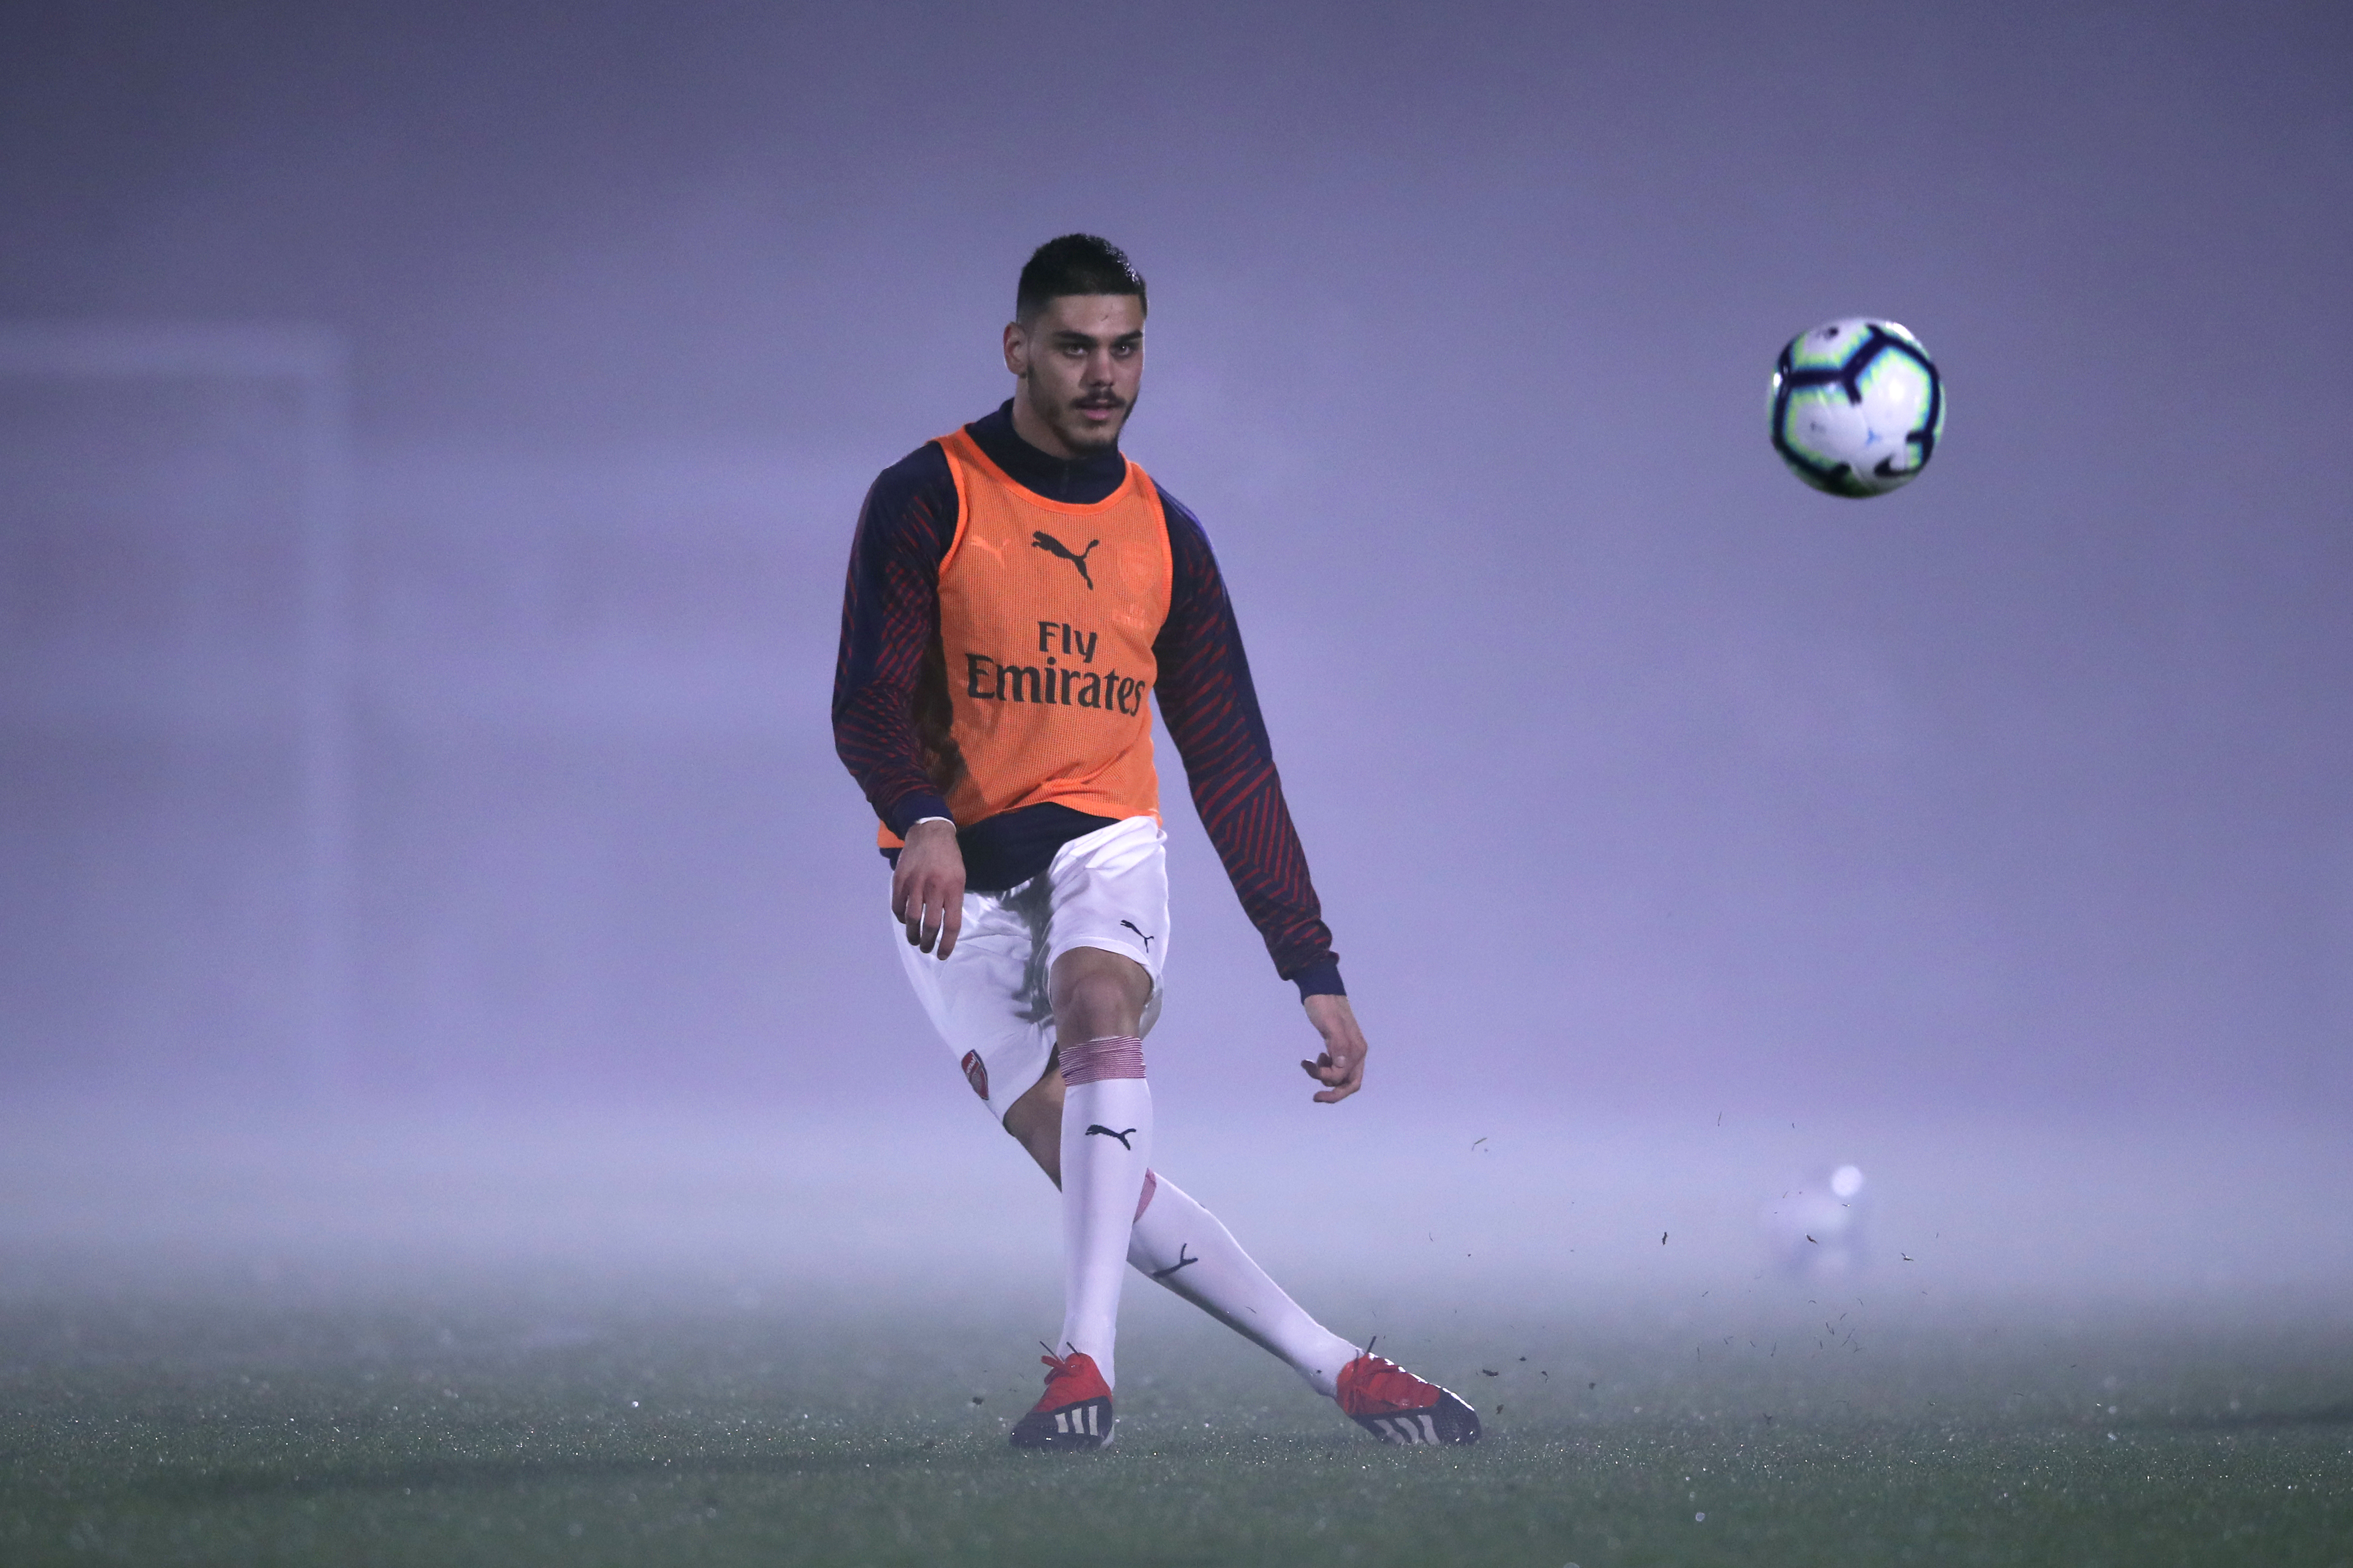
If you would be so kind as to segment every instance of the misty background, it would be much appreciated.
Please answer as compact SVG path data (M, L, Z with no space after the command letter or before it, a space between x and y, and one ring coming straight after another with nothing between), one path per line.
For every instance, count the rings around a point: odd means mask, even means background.
M332 1149L353 1190L449 1193L421 1174L474 1162L476 1196L559 1170L697 1205L732 1181L749 1214L1028 1198L1050 1259L1050 1197L987 1127L896 973L871 814L832 752L827 710L849 531L874 472L1009 394L996 342L1029 249L1071 228L1125 246L1152 286L1148 374L1125 449L1203 517L1230 583L1291 800L1373 1053L1366 1093L1336 1111L1306 1105L1309 1033L1228 889L1161 742L1176 919L1168 1011L1152 1043L1165 1136L1283 1225L1314 1224L1342 1184L1369 1227L1420 1201L1497 1227L1578 1194L1647 1247L1664 1211L1743 1254L1772 1194L1855 1159L1910 1228L1976 1235L1981 1267L2060 1261L2095 1218L2141 1212L2140 1273L2353 1278L2342 1207L2353 1097L2353 17L2331 5L1563 7L67 5L0 6L0 1118L20 1235L127 1225L90 1194L206 1168L256 1234L299 1234L350 1206L254 1149ZM1766 441L1767 376L1789 336L1850 313L1905 321L1946 373L1952 415L1932 468L1902 493L1852 503L1801 488ZM889 1124L934 1116L956 1131L917 1171L852 1177Z

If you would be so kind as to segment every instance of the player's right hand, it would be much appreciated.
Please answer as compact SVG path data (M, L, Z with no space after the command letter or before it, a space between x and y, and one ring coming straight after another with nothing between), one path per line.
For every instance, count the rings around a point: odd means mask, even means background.
M960 928L965 871L953 823L935 819L916 824L908 834L897 861L892 882L892 915L903 923L909 943L944 961L954 949Z

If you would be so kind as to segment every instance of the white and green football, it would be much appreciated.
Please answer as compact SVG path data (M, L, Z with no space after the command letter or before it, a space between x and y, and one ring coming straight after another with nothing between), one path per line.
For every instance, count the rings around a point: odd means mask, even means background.
M1900 323L1867 318L1851 318L1827 323L1791 341L1781 352L1771 383L1771 437L1775 448L1796 475L1819 490L1852 499L1882 494L1908 483L1929 463L1944 428L1946 403L1940 374L1919 340Z

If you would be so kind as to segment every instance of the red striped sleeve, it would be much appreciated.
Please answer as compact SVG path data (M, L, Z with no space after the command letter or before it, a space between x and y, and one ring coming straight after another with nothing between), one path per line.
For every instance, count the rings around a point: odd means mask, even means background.
M944 458L936 444L928 444L878 476L860 511L847 576L832 706L836 749L880 818L900 836L920 817L950 815L944 795L925 772L914 712L917 685L939 637L938 570L955 529L956 492Z
M1248 916L1262 935L1280 975L1299 984L1303 996L1343 992L1329 930L1323 921L1302 844L1290 816L1230 601L1199 520L1162 489L1176 574L1169 615L1155 647L1161 714L1181 756L1196 808Z

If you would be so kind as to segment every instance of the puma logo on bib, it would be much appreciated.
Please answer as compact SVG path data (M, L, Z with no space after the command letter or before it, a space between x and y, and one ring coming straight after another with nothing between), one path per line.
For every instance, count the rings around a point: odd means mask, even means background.
M1043 531L1034 531L1032 537L1033 547L1070 562L1077 570L1091 592L1094 586L1086 559L1101 542L1100 539L1091 540L1083 552L1075 553L1052 535Z

